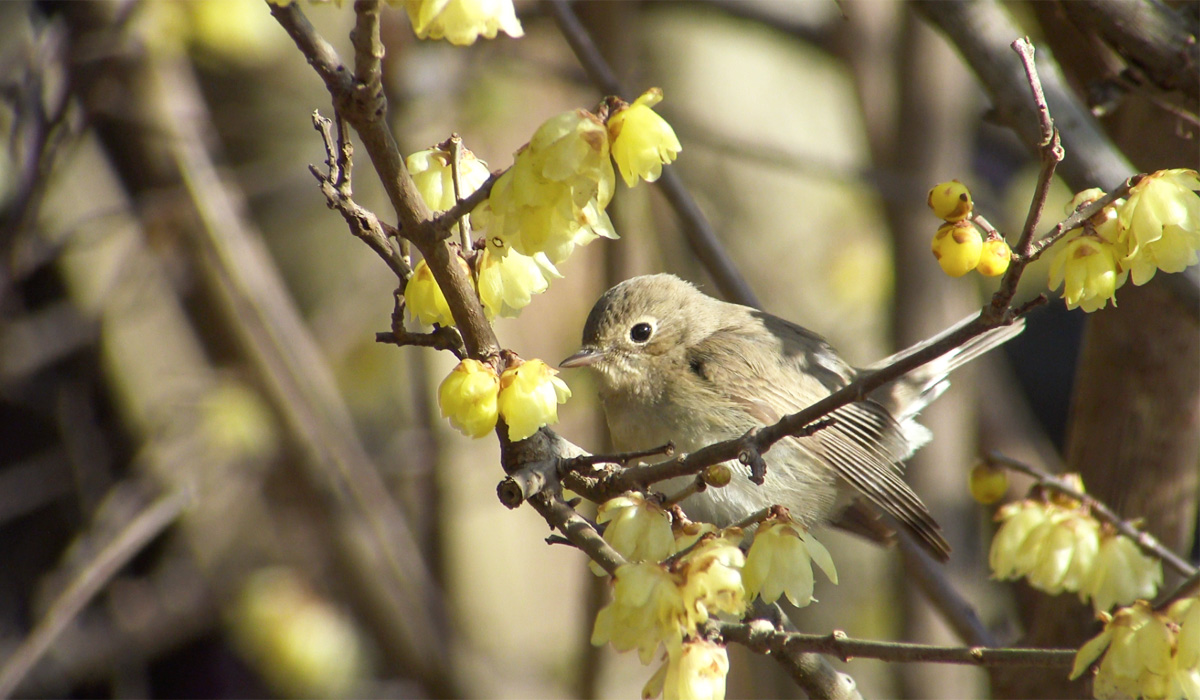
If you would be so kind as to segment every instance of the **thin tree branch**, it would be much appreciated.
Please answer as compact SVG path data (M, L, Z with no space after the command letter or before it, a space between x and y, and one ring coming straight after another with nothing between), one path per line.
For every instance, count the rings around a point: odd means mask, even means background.
M1074 659L1077 649L1000 648L979 646L963 647L949 647L893 642L885 642L848 638L844 633L836 631L827 635L815 635L780 631L763 621L748 623L709 622L709 626L727 642L737 643L759 652L777 654L801 651L832 655L846 661L855 658L869 658L897 662L929 662L981 666L1069 668Z
M167 493L149 505L130 521L111 542L98 552L94 558L53 602L32 632L6 661L0 671L0 699L9 697L68 625L122 567L180 516L190 501L190 496L181 489Z

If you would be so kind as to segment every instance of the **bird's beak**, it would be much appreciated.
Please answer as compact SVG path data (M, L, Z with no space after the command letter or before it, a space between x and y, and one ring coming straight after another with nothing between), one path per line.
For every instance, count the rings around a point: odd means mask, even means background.
M604 353L596 348L585 347L558 363L561 368L573 368L590 366L603 359Z

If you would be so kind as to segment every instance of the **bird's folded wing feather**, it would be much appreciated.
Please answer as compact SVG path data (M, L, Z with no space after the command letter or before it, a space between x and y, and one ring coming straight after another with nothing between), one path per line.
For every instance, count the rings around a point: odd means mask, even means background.
M821 338L802 328L769 316L768 332L752 335L736 329L746 325L735 325L716 331L691 349L693 366L700 365L702 376L714 387L723 387L731 404L742 407L756 422L769 426L788 414L798 412L852 380L854 373ZM950 550L930 512L902 478L898 460L910 452L900 427L883 406L868 399L843 406L832 413L834 424L807 438L794 438L872 503L909 527L936 556L945 560ZM747 341L764 344L769 352L755 353L737 352ZM783 358L764 366L753 358Z

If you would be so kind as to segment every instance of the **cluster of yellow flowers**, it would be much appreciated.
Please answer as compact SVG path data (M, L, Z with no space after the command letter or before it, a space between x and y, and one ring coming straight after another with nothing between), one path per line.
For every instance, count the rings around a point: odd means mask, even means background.
M1115 306L1115 292L1130 278L1136 286L1145 284L1159 271L1180 272L1199 261L1200 240L1200 176L1191 168L1152 172L1133 186L1127 199L1116 201L1087 223L1075 234L1056 245L1057 251L1051 263L1049 285L1052 290L1064 285L1063 296L1069 309L1078 307L1088 312L1104 308L1111 299ZM1093 189L1078 193L1069 206L1068 213L1104 196L1104 191Z
M650 108L661 99L661 91L655 87L630 105L618 106L606 122L582 109L554 116L539 127L528 145L518 152L513 166L498 178L487 199L470 217L473 226L488 229L486 244L475 260L476 271L471 277L489 318L515 316L537 295L547 290L551 280L562 276L556 268L579 246L601 237L618 237L605 210L612 198L615 182L614 159L627 184L658 179L663 165L674 160L681 147L671 127ZM464 147L455 164L451 153L440 147L409 155L406 162L418 190L432 211L444 212L479 188L489 177L488 165ZM425 325L454 323L449 308L429 269L419 262L405 289L406 304L415 318Z
M649 663L661 642L667 649L667 661L646 685L645 698L664 693L666 697L724 697L724 676L729 666L722 647L694 638L698 625L717 612L739 614L756 595L771 604L784 594L798 607L812 603L814 561L836 585L838 576L828 551L802 526L779 514L761 522L746 556L739 547L744 532L734 527L719 531L713 524L687 522L673 527L670 515L654 501L633 493L608 501L600 507L597 522L607 524L603 538L630 562L616 572L612 602L597 615L592 641L598 645L611 642L618 651L638 650L643 663Z
M990 235L986 241L970 218L973 210L973 202L968 188L961 182L954 180L936 185L928 192L927 203L937 216L947 222L939 227L932 240L931 251L946 274L959 278L974 269L984 276L999 276L1007 270L1012 256L1011 249L1003 238L997 235Z
M453 426L468 436L478 438L492 431L501 416L507 425L509 439L515 441L526 439L543 426L558 422L557 405L566 401L570 394L569 388L544 361L535 359L512 365L498 377L490 365L471 359L465 359L456 366L439 387L438 400L443 417L448 418Z
M1103 654L1093 685L1094 696L1101 699L1118 698L1200 698L1200 606L1194 597L1176 601L1163 612L1155 611L1146 601L1136 601L1132 606L1119 609L1113 615L1101 614L1106 626L1101 633L1083 645L1076 656L1071 678L1077 678Z
M1077 593L1081 601L1091 600L1096 611L1107 611L1115 605L1127 605L1135 600L1153 598L1162 582L1161 562L1142 553L1134 542L1097 521L1079 502L1057 496L1049 500L1028 499L1007 504L997 512L996 519L1003 523L994 536L989 556L989 563L995 577L1002 580L1026 577L1030 585L1053 595L1068 592Z
M618 651L637 649L643 663L649 663L660 643L676 647L687 637L694 636L698 626L715 614L722 612L739 615L744 611L746 601L740 573L746 559L738 546L740 531L704 539L670 565L648 562L626 564L616 571L612 602L598 612L591 641L596 646L611 642Z

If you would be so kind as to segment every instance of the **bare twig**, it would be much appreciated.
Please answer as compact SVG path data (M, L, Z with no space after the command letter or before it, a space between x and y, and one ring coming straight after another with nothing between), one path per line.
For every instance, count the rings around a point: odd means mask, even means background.
M48 650L65 628L123 566L180 516L190 501L190 496L182 491L174 491L164 495L149 505L130 521L110 543L98 552L94 558L52 603L39 623L0 669L0 698L9 697L38 661Z
M1109 524L1122 535L1133 541L1147 554L1159 558L1183 577L1193 577L1199 569L1163 545L1153 535L1135 526L1110 509L1106 504L1091 496L1072 487L1068 482L1041 469L997 453L992 453L985 458L989 465L1010 469L1034 477L1042 487L1055 491L1082 503L1100 520Z
M742 623L713 622L708 626L727 642L738 643L762 653L781 654L787 652L805 651L832 655L846 661L852 658L870 658L898 662L930 662L982 666L996 666L1066 668L1072 664L1077 649L1000 648L979 646L961 647L950 647L853 639L838 631L825 635L817 635L783 632L764 622Z
M309 170L317 180L329 207L340 212L354 235L365 243L387 264L403 285L411 274L411 267L392 245L384 227L375 214L359 205L352 198L351 178L353 146L345 131L344 120L338 119L336 141L332 132L332 121L314 111L312 117L314 126L322 136L327 156L328 173L323 174L314 166L309 165Z

